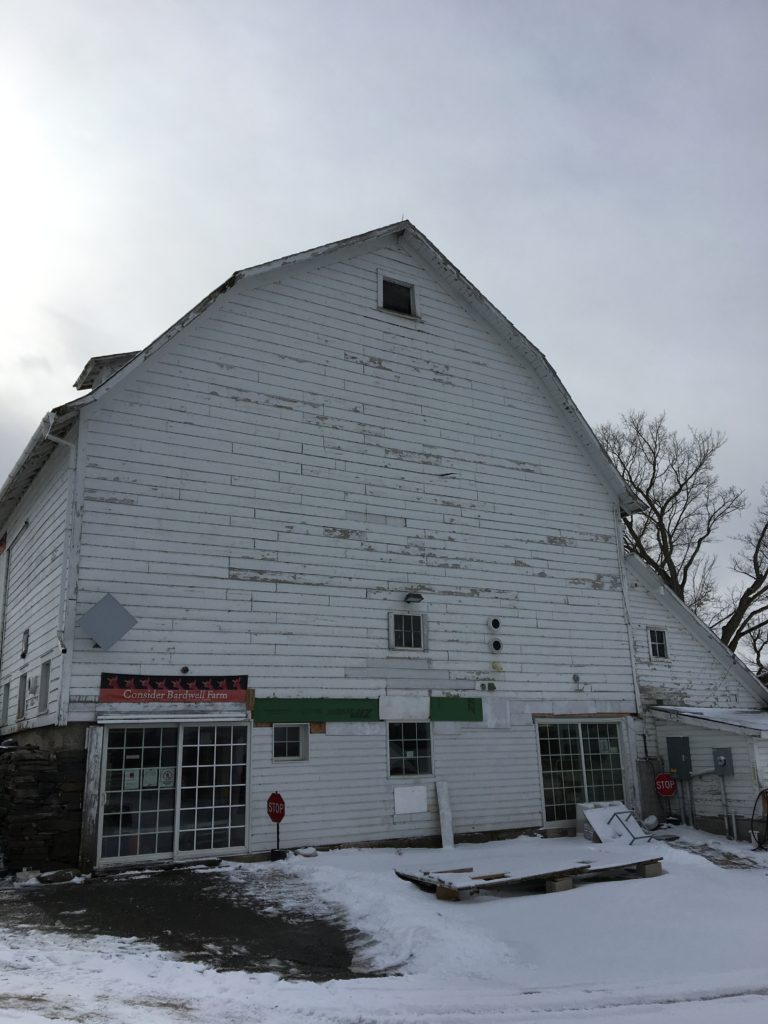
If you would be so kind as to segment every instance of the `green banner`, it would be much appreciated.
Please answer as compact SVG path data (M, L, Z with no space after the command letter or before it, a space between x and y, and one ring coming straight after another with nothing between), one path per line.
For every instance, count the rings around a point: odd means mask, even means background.
M374 722L379 720L379 705L378 698L371 699L355 698L263 698L255 697L252 714L253 721L268 723L341 722Z
M482 698L444 697L431 697L430 702L430 720L435 721L462 721L479 722L483 721Z
M263 698L255 697L251 719L255 722L266 723L343 722L379 722L379 698ZM430 720L435 721L456 721L479 722L483 720L482 698L446 697L431 697L430 702Z

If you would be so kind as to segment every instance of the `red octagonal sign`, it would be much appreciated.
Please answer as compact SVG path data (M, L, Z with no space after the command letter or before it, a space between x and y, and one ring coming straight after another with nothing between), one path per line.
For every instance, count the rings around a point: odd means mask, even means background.
M660 773L655 778L655 787L656 791L659 796L669 798L675 795L677 787L677 783L674 777L666 773Z
M277 823L281 822L285 814L285 803L281 795L277 792L273 792L269 797L267 803L267 812L272 822Z

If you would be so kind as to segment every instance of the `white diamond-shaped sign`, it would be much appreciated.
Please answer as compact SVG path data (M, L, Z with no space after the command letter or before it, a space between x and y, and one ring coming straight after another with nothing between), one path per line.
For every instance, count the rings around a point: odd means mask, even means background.
M131 628L136 625L137 621L112 595L108 593L80 618L78 625L94 642L97 646L105 650L110 648L117 642L124 637Z

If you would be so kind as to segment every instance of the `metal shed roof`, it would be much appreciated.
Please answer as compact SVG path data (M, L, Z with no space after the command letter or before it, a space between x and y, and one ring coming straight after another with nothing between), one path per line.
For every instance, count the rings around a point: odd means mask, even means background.
M654 715L661 718L684 719L687 724L728 732L745 733L763 738L768 738L768 710L724 708L699 708L680 706L657 706L651 709Z

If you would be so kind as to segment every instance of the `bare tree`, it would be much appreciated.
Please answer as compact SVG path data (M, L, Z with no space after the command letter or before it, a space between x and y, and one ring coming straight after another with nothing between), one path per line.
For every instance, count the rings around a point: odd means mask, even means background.
M626 548L644 560L677 595L717 632L730 650L748 649L758 670L767 669L768 654L768 485L763 487L762 497L747 532L738 537L739 547L730 565L735 583L720 593L715 578L716 556L707 549L716 531L747 506L744 492L734 486L720 487L714 468L714 458L726 440L721 432L692 430L684 438L667 426L665 413L651 419L645 412L632 412L622 417L619 425L605 424L596 429L598 438L628 485L646 505L645 511L624 516Z
M764 485L761 492L761 500L747 532L739 537L740 546L731 563L732 570L739 580L739 585L732 587L726 598L720 601L720 615L712 624L720 628L722 640L734 651L742 640L748 641L758 667L764 668L762 655L768 641L768 485Z
M715 530L746 505L744 492L735 487L719 487L713 459L726 440L721 432L692 430L689 437L681 437L667 426L665 413L650 419L645 412L632 411L622 417L620 425L604 424L596 429L599 440L628 485L646 505L646 511L624 516L626 547L650 565L675 593L699 614L705 615L716 601L716 588L713 573L716 558L705 548Z
M768 625L764 625L750 634L749 639L749 645L751 649L751 657L756 669L757 674L766 682L768 682Z

